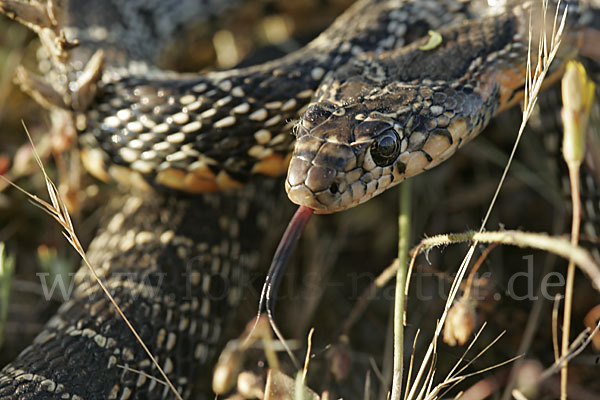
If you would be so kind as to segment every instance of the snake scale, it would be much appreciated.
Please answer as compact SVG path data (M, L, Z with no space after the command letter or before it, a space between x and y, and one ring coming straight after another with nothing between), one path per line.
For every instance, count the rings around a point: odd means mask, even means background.
M64 28L68 39L79 39L65 71L53 67L46 71L54 86L73 98L79 88L73 84L96 49L104 49L104 64L88 105L66 100L62 106L72 113L86 167L103 181L111 178L146 191L159 188L152 196L132 194L106 222L89 249L89 257L182 396L190 397L194 379L210 370L209 360L214 356L228 311L236 306L246 273L257 265L257 252L275 203L276 183L257 175L278 176L284 173L291 158L286 187L291 200L326 213L354 206L409 177L437 165L483 129L495 114L520 100L525 64L529 5L491 9L483 1L441 1L359 0L324 32L305 47L282 58L256 66L198 75L162 71L153 66L160 54L161 45L192 19L219 15L235 2L142 2L122 0L99 3L89 7L85 1L69 1ZM172 398L167 388L123 366L156 376L156 370L84 269L78 273L76 295L63 306L30 347L0 372L0 399L68 398L77 399ZM589 9L572 1L563 59L570 57L579 41L578 28L591 20ZM10 1L2 1L2 10L13 17L17 10ZM430 29L441 33L442 42L431 45ZM294 139L289 133L293 124L297 139L293 154ZM202 196L178 195L172 189Z

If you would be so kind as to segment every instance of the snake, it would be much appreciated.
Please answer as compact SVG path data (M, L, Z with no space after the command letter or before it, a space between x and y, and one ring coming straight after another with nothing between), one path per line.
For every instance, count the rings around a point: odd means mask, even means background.
M277 207L278 177L288 171L284 186L291 201L323 213L337 212L358 205L410 177L440 164L481 131L495 115L521 100L524 87L531 2L490 7L487 2L448 0L358 0L320 35L304 47L281 58L258 65L197 74L170 72L155 67L164 44L184 25L199 18L202 22L226 13L235 1L146 2L115 0L92 4L71 0L56 19L67 40L79 45L68 51L70 59L42 70L60 95L51 108L68 112L76 129L83 162L91 174L104 181L114 180L135 189L123 199L116 199L88 253L106 284L183 398L190 398L195 378L208 375L229 313L236 309L248 272L257 267L261 238L270 226L269 217ZM169 389L147 376L158 376L155 368L84 267L76 274L76 292L49 322L31 346L0 371L0 399L86 399L173 398ZM569 10L563 46L550 75L559 75L563 62L578 53L586 26L598 27L597 5L568 1ZM78 102L79 82L92 58L98 62L89 101ZM0 11L28 23L17 2L0 0Z

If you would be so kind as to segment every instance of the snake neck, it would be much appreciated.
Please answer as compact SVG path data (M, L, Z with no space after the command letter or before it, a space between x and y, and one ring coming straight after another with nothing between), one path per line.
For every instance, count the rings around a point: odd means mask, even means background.
M310 207L323 214L340 211L362 203L409 178L439 165L484 129L492 117L519 102L524 94L528 52L528 35L532 30L534 43L543 35L552 33L552 25L529 24L529 15L534 21L540 10L529 2L513 9L439 30L407 46L371 57L359 58L326 77L310 106L297 123L297 142L291 161L286 182L287 194L294 203ZM575 55L579 37L581 14L576 8L567 17L567 27L554 63L548 68L546 84L556 80L564 62ZM554 13L549 9L547 18L551 24ZM534 48L532 59L534 65L537 58Z

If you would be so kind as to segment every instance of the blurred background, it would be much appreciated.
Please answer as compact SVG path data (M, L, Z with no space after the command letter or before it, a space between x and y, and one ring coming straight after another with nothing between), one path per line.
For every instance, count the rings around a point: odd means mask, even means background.
M391 315L393 304L393 281L373 296L364 314L347 331L342 329L360 294L394 260L397 249L398 189L394 189L359 207L332 216L314 216L304 234L282 286L276 319L286 336L305 343L308 330L314 326L313 353L307 384L316 391L330 390L333 396L348 398L385 398L383 382L388 382L391 363ZM89 177L81 167L72 135L51 133L47 113L11 83L14 69L21 63L34 70L38 42L33 34L18 24L0 16L0 172L30 192L45 197L45 183L31 155L22 123L28 128L50 174L66 198L81 241L86 245L93 238L103 204L119 189ZM51 218L28 201L24 195L0 182L0 242L5 243L4 266L14 259L14 273L0 276L0 368L9 362L28 345L60 304L60 296L47 301L39 277L52 281L54 276L69 277L81 263ZM553 271L564 277L567 263L543 252L498 246L485 258L475 280L473 310L476 330L485 321L487 325L469 355L474 356L502 332L506 334L469 368L473 372L504 361L518 354L527 321L534 316L539 317L535 339L526 351L524 368L519 373L526 385L535 382L542 370L554 362L552 339L552 302L546 300L534 311L534 295L541 281L560 282L559 276L547 278ZM310 41L350 4L351 0L269 1L249 1L223 19L191 28L165 53L163 67L184 72L249 65L280 57ZM413 205L412 244L429 235L478 229L495 190L515 138L521 118L519 110L514 109L499 116L484 133L446 163L413 179ZM570 230L569 201L562 190L560 159L549 157L544 149L558 152L560 140L555 134L557 91L552 89L541 101L546 107L534 117L533 128L524 137L487 229L517 229L560 235ZM414 336L420 331L414 352L424 354L454 275L467 249L466 244L435 250L417 260L407 307L406 353L411 353ZM573 399L599 397L598 368L598 349L591 345L570 367ZM572 334L584 330L584 316L599 303L598 295L578 270L576 282ZM499 393L510 377L510 364L464 381L452 393L465 390ZM265 271L252 278L256 285L241 306L240 319L228 333L235 338L256 311L257 295ZM458 361L465 348L439 344L437 364L442 377ZM274 226L271 249L264 254L265 270L287 219L293 214L294 206L283 198L281 224ZM559 384L556 374L542 387L530 389L530 398L556 398ZM258 350L246 368L256 371L264 355ZM549 297L563 292L562 285L547 286ZM476 252L476 260L488 246L481 246Z

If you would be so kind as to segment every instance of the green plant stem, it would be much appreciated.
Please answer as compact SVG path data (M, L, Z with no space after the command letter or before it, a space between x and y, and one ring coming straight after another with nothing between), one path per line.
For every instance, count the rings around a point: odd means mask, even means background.
M402 391L404 344L404 324L405 298L405 290L407 275L408 255L410 242L411 220L411 180L404 181L400 188L399 205L400 209L398 222L399 226L398 259L398 267L396 275L395 300L394 325L394 355L392 389L391 400L400 400Z
M0 242L0 348L2 347L4 338L4 329L8 314L8 307L10 298L11 288L14 271L14 258L6 254L5 253L5 246L3 242Z

